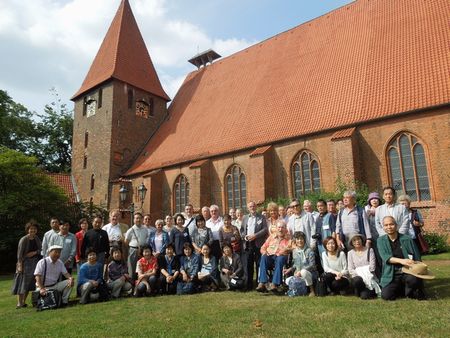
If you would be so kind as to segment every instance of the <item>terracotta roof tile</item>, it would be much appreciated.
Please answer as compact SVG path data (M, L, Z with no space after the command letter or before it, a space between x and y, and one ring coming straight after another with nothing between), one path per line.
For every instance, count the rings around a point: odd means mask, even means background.
M205 159L206 160L200 160L195 162L190 165L190 168L196 168L200 167L207 162L209 161Z
M169 108L169 118L149 142L145 150L149 156L139 158L127 173L132 174L245 149L264 146L275 142L332 129L352 127L360 123L450 102L450 0L425 1L421 0L359 0L216 62L188 75Z
M336 140L351 137L356 129L354 126L353 128L349 128L337 131L332 135L331 140Z
M121 4L112 22L97 54L80 89L76 92L72 98L74 100L81 95L105 81L114 78L149 92L162 98L168 101L171 100L164 91L162 87L143 39L140 32L133 14L130 7L128 0L122 0Z
M251 157L264 154L267 151L271 148L270 144L269 146L260 147L255 149L250 155L250 157Z
M72 177L70 174L58 173L46 173L49 178L53 181L53 183L62 188L66 195L69 199L69 203L73 203L77 202L77 198L72 179Z

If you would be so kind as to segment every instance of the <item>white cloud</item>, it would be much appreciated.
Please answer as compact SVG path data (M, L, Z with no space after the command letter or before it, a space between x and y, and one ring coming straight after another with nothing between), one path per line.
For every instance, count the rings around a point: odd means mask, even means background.
M33 110L42 110L43 106L51 100L48 89L53 86L58 88L61 98L67 101L80 86L118 8L120 1L102 0L35 0L31 1L12 0L0 2L0 71L2 75L0 79L0 88L8 91L13 98ZM199 51L214 47L223 57L249 46L252 42L237 38L227 39L213 38L199 26L187 20L175 20L171 18L169 2L165 0L136 0L130 2L138 24L158 73L165 89L173 99L186 74L195 69L186 61Z

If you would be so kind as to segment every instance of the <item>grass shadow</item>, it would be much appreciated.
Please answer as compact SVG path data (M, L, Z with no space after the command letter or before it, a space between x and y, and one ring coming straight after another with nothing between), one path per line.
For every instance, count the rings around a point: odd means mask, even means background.
M425 282L425 289L430 300L434 300L449 299L450 297L450 278L436 278L436 279L428 281Z

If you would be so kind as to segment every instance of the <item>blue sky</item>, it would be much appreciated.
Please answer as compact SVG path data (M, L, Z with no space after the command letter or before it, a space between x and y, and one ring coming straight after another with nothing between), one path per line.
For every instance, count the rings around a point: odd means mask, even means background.
M0 0L0 89L8 91L15 101L22 103L31 110L41 112L45 104L53 101L48 89L55 87L63 101L71 106L70 97L77 91L83 80L120 3L120 0L35 0L31 1L13 0ZM186 61L198 51L213 48L224 57L351 2L347 0L299 0L295 1L253 0L196 0L130 0L131 6L164 88L169 95L173 97L187 73L195 68Z

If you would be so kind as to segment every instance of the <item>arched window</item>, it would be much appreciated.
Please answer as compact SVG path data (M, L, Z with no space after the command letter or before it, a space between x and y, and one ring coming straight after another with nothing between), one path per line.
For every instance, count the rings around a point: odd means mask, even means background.
M242 170L238 165L233 165L228 171L225 179L226 181L227 203L227 209L232 208L246 208L246 179L245 175Z
M91 176L90 185L90 189L93 190L94 190L95 186L95 176L93 173Z
M314 155L311 153L306 151L302 151L295 159L292 166L292 172L293 186L294 194L295 198L300 198L305 195L314 192L320 192L320 172L318 162Z
M408 133L401 133L391 141L387 149L388 164L390 177L390 184L397 190L402 191L410 196L413 201L427 200L431 200L431 196L424 148L415 136Z
M185 175L180 175L175 182L174 187L175 212L177 213L179 212L183 212L185 207L189 202L189 184Z

